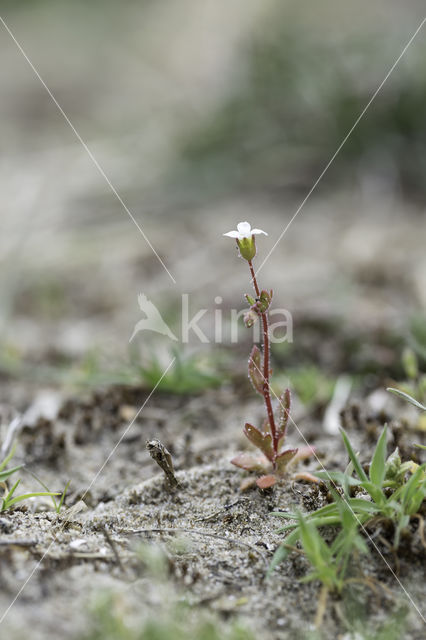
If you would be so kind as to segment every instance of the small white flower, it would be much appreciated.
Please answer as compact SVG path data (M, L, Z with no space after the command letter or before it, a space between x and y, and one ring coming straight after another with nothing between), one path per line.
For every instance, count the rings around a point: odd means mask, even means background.
M233 230L222 235L230 237L241 241L241 240L250 238L254 235L260 234L269 235L262 230L256 228L252 230L250 223L246 221L237 224L237 230Z

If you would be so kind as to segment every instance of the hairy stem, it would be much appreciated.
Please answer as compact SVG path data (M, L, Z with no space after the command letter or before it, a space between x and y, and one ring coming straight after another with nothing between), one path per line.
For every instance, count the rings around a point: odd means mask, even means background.
M278 440L279 440L275 424L270 392L270 384L269 380L270 374L270 357L269 334L269 327L268 312L261 313L263 333L263 394L272 438L275 457L278 455ZM256 297L260 298L260 292L253 266L251 261L248 261L253 284L256 293Z

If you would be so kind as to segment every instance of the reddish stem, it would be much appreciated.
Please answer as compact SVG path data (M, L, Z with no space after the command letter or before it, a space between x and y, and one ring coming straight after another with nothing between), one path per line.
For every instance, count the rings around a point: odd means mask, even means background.
M270 358L269 335L269 327L268 314L267 311L260 314L262 319L263 335L263 394L272 438L275 457L278 455L278 448L279 438L276 429L270 393L270 385L269 381L270 371ZM260 292L253 266L251 261L248 261L253 284L258 299L260 296Z

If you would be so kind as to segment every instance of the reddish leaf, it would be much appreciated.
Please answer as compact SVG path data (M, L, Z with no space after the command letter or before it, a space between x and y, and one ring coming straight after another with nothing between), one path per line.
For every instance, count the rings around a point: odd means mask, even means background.
M286 388L286 391L280 396L279 401L279 436L281 440L285 435L286 430L289 418L291 402L290 390Z
M271 433L262 433L255 427L249 423L245 423L244 432L246 436L256 447L260 449L265 456L271 461L273 460L274 454Z
M257 486L261 489L266 489L271 487L276 483L276 479L275 476L271 475L264 475L259 478L256 481Z
M287 466L292 459L297 455L298 449L288 449L277 456L275 460L276 468L277 472L281 474L285 472Z
M263 395L263 386L264 380L262 370L261 353L258 347L254 345L250 354L248 365L248 372L249 378L254 388L259 394Z
M234 457L231 461L232 464L248 471L265 472L270 465L269 461L267 459L264 455L259 455L248 453L241 453Z
M320 483L320 482L319 478L315 477L315 476L308 472L301 472L294 475L294 479L299 481L303 480L307 482L316 483Z
M315 454L315 447L311 446L307 446L299 447L299 448L296 455L294 459L294 461L304 460L307 459Z
M256 480L254 476L250 476L243 479L240 484L240 491L244 492L255 487L256 485Z

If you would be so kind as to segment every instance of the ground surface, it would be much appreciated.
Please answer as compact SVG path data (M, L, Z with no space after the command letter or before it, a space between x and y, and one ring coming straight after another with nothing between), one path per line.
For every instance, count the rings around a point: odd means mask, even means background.
M175 602L185 599L203 614L213 613L225 626L238 617L262 640L304 637L315 619L320 585L298 583L308 568L302 556L294 555L266 582L266 568L282 537L274 532L280 522L269 514L275 509L314 508L326 499L322 493L290 478L269 492L239 490L244 473L229 465L232 455L248 447L241 430L246 419L258 424L264 413L247 382L245 368L252 337L242 327L237 345L229 345L230 309L241 309L250 284L245 266L222 234L246 219L270 234L259 241L258 267L285 228L330 157L321 148L313 173L298 170L310 148L290 150L281 184L207 194L196 184L187 189L173 183L181 138L210 116L245 69L240 42L258 28L270 3L255 0L230 3L171 0L167 3L128 3L118 16L115 3L103 3L102 11L87 12L86 3L26 3L21 12L6 10L7 22L173 275L173 283L34 75L10 37L2 30L0 42L2 100L0 105L1 173L0 445L15 414L24 416L15 458L51 488L60 490L71 480L64 510L57 516L48 500L32 501L0 517L0 609L2 637L76 640L90 630L89 604L107 589L118 617L131 621L174 613ZM335 382L348 375L353 382L343 421L364 461L368 460L383 422L390 423L389 453L398 445L405 460L420 455L411 443L423 441L416 412L398 403L382 390L391 382L403 379L400 354L413 339L411 321L424 328L426 301L426 219L422 200L403 197L397 186L366 171L344 187L335 182L334 164L260 271L260 284L275 289L274 304L292 312L294 334L291 346L274 345L273 364L278 390L289 384L294 394L294 421L325 467L344 469L347 459L336 431L337 409L330 421L324 420ZM325 638L341 638L360 621L363 631L402 610L403 629L390 617L395 638L422 639L421 621L381 557L374 553L359 568L385 586L351 592L344 600L329 600L324 620ZM182 351L192 353L217 376L215 389L201 380L201 390L183 395L173 393L184 378L178 373L164 390L148 395L172 355L169 339L140 333L129 352L129 338L141 315L136 298L142 291L156 304L177 336L181 331L181 293L188 293L192 312L208 309L201 325L211 344L200 344L194 335ZM374 60L367 90L376 87L421 18L422 3L373 3L366 14L354 16L330 0L328 12L309 12L300 21L326 33L347 34L352 28L364 34L366 24L382 25L384 42L395 36L390 53ZM383 544L378 548L418 607L424 605L424 553L414 521L397 561ZM147 438L159 438L171 451L181 486L172 492L144 447ZM223 310L225 343L215 346L213 318L217 308ZM148 366L154 353L161 367L149 382L137 366ZM295 427L289 429L289 444L305 444ZM21 489L34 489L34 479L24 471ZM409 57L399 79L412 67Z
M156 395L125 435L116 452L97 476L107 456L148 394L142 390L121 388L100 392L83 400L68 400L60 407L57 419L40 419L22 431L17 457L27 459L28 467L54 489L73 478L66 503L71 509L56 516L47 502L32 504L2 515L0 543L2 587L1 606L4 611L33 570L37 569L3 623L13 637L23 636L31 625L33 638L76 638L87 629L87 597L106 588L133 604L142 588L145 597L138 600L138 611L147 616L154 610L165 616L164 592L168 593L169 609L176 598L184 597L202 610L218 613L224 619L241 618L259 638L290 638L307 631L316 616L318 584L301 585L298 580L308 568L303 558L297 555L286 561L267 582L264 577L273 553L282 538L275 531L280 521L270 515L271 511L297 508L312 509L325 503L326 494L308 485L288 479L271 491L261 492L258 488L240 492L242 473L228 464L232 453L245 446L237 427L244 411L260 412L255 402L234 403L239 390L229 387L191 398ZM380 545L383 559L374 551L362 567L363 574L381 582L377 592L364 588L354 595L361 617L372 616L376 624L401 607L403 592L391 574L390 566L419 607L425 597L422 582L424 555L415 525L405 542L398 562L384 545ZM301 416L300 423L296 412L294 418L305 438L317 447L318 458L326 468L340 467L345 459L338 436L325 436L317 421ZM365 404L360 416L349 410L344 420L353 441L362 450L371 446L384 420L391 418L384 411L375 412ZM156 436L172 450L180 486L172 490L145 451L145 440ZM417 455L410 442L421 437L411 416L402 430L400 420L391 421L390 453L397 442L406 456ZM335 637L344 627L345 607L354 612L354 602L330 600L325 618L326 637ZM164 552L162 569L152 573L145 552L138 551L141 540ZM404 638L422 638L422 623L408 604ZM304 444L293 428L288 439L293 444ZM317 460L301 468L318 468Z

